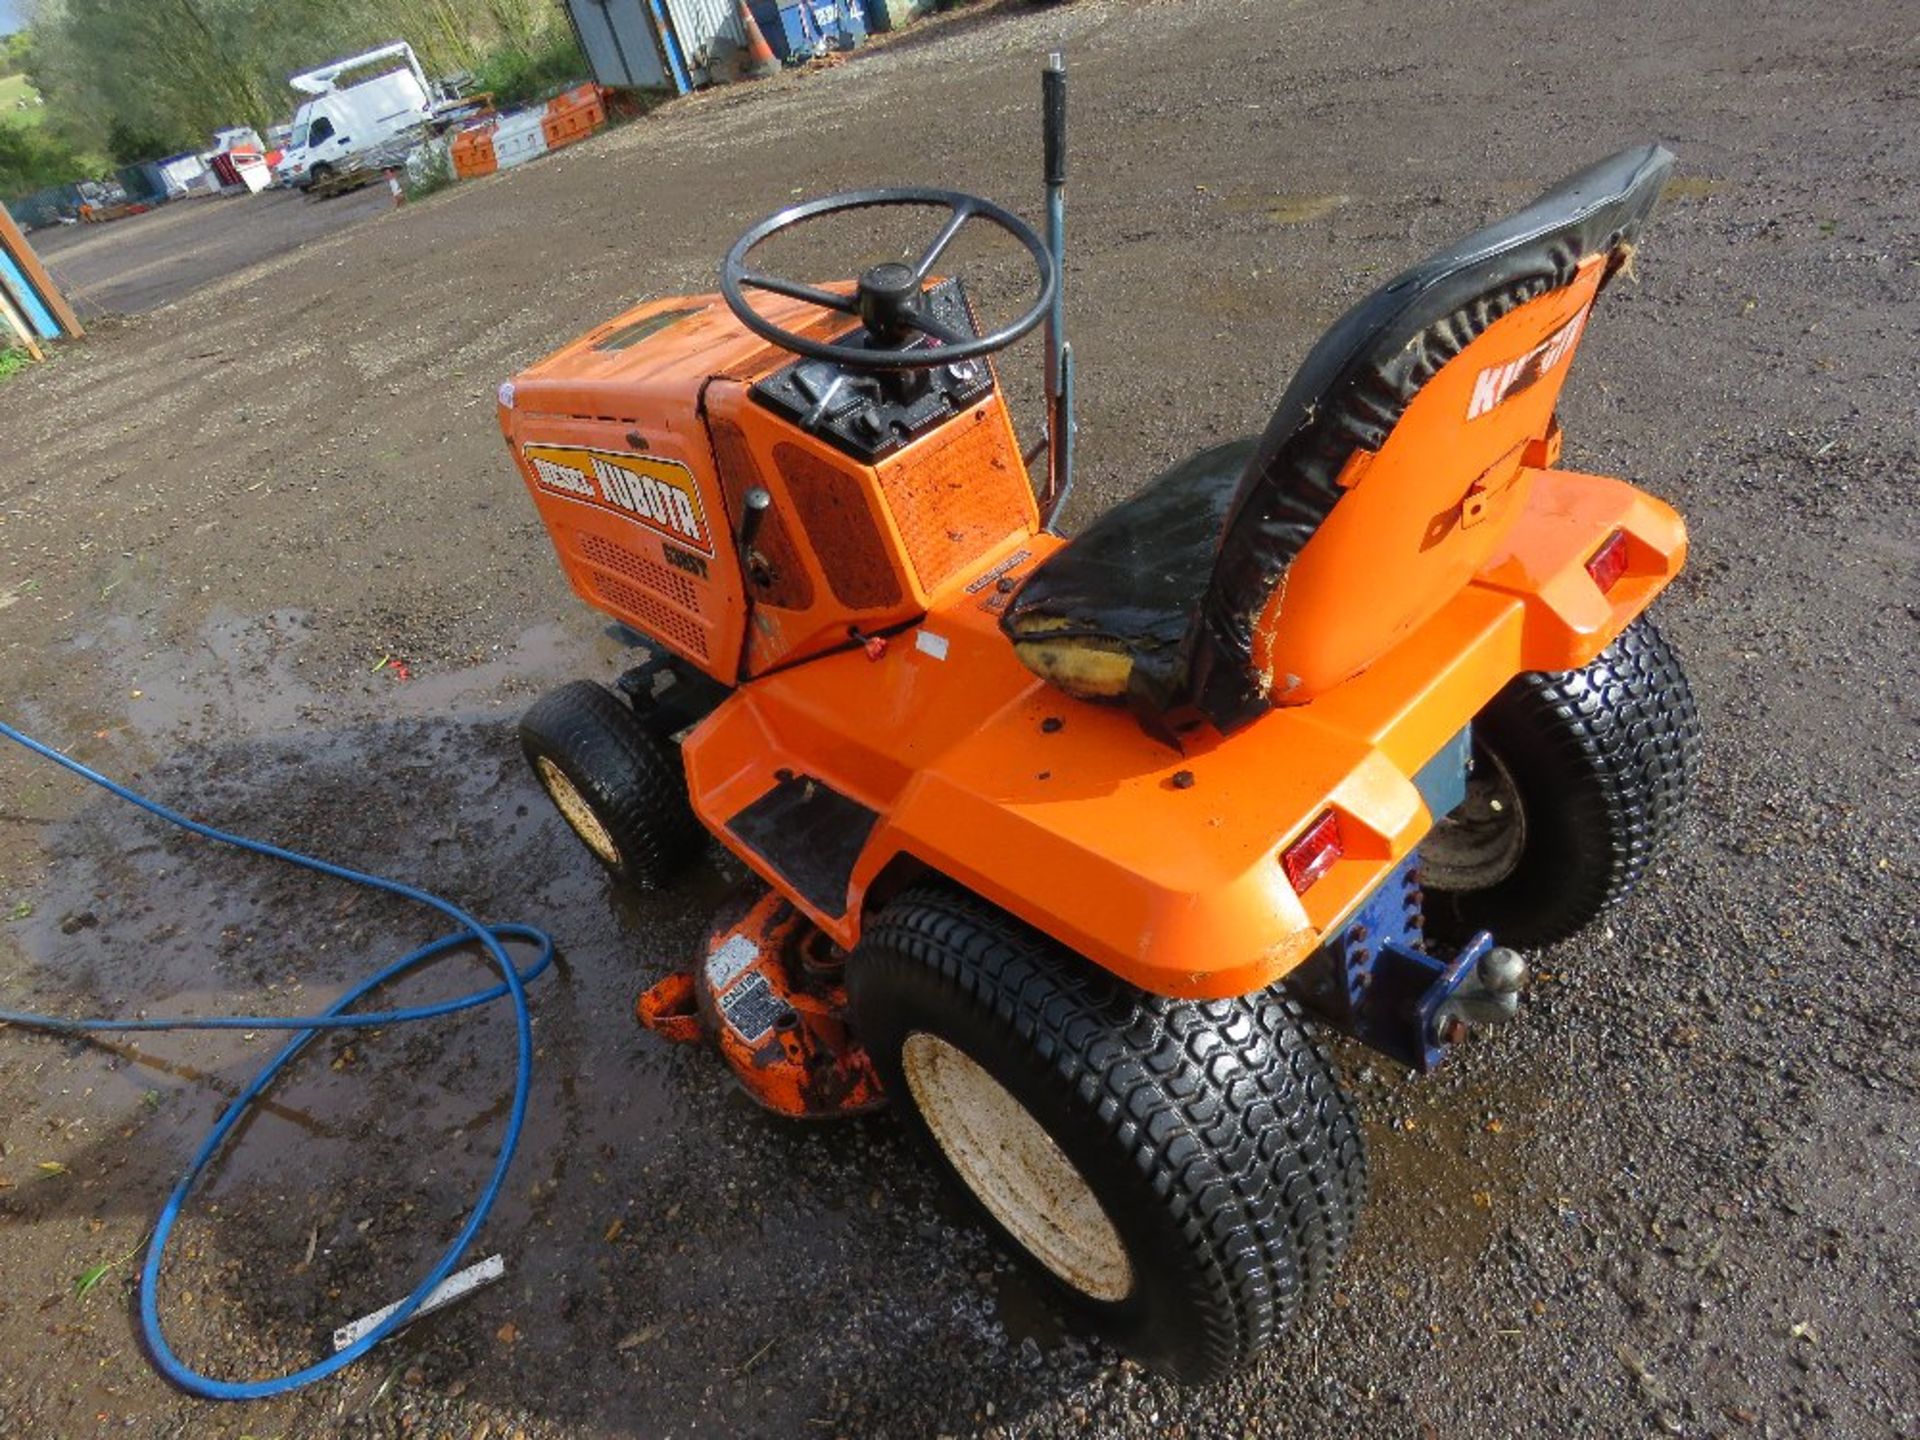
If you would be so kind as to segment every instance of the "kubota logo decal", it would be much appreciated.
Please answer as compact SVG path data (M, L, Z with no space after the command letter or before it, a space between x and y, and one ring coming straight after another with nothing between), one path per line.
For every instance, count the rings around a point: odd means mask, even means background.
M522 451L541 489L598 505L642 522L671 539L693 546L710 557L713 551L693 472L681 463L661 457L611 453L578 447L527 445Z
M1570 355L1579 340L1590 306L1585 307L1538 346L1515 360L1483 369L1475 381L1467 416L1471 420L1485 414L1512 396L1532 386Z

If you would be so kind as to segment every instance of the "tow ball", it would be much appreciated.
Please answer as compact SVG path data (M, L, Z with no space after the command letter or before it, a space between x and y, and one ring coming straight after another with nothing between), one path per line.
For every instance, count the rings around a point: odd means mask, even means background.
M1517 1016L1520 994L1530 974L1524 957L1507 947L1493 946L1480 955L1472 971L1440 1006L1434 1016L1434 1036L1441 1044L1452 1044L1464 1039L1474 1026L1501 1025Z

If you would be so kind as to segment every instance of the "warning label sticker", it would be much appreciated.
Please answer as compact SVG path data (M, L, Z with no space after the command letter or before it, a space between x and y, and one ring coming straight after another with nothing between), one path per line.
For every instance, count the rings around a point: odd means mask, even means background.
M767 1034L788 1010L786 1002L775 994L769 981L763 974L754 973L720 998L719 1004L726 1023L749 1043L757 1042Z
M695 477L685 465L662 457L613 453L580 447L528 444L522 451L540 489L599 506L640 522L670 539L692 546L711 557L714 553Z
M739 976L744 970L759 958L760 952L758 945L747 936L737 934L730 937L710 954L706 962L707 981L711 990L716 995L723 993Z

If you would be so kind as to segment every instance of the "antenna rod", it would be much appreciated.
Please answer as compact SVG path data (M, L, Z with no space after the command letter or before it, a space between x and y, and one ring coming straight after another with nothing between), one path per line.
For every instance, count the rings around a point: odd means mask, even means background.
M1049 54L1043 73L1044 174L1047 208L1047 242L1054 268L1054 291L1046 327L1046 376L1049 473L1044 527L1052 532L1072 489L1075 424L1073 416L1073 355L1065 336L1064 309L1065 184L1066 178L1066 76L1063 55L1058 50Z

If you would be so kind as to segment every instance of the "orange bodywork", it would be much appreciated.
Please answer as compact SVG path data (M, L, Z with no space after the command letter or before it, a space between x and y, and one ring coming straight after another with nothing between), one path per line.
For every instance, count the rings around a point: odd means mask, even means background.
M964 414L872 467L862 465L751 401L748 386L792 359L740 327L716 296L643 305L585 336L514 381L500 421L575 593L727 684L848 644L849 627L875 634L925 615L937 587L1007 541L1033 532L1039 520L1010 422L997 390ZM755 545L771 567L771 583L757 587L750 626L740 568L729 545L747 489L768 488L775 502ZM768 317L803 334L825 334L847 322L795 301L769 304ZM616 479L611 497L593 462L646 472L639 492ZM694 492L690 518L661 484ZM539 460L570 462L543 473ZM557 446L583 457L556 456Z
M1599 254L1585 261L1571 283L1515 308L1467 345L1424 384L1377 451L1358 450L1339 478L1344 496L1305 546L1255 625L1254 663L1271 681L1275 703L1300 704L1328 692L1398 643L1486 565L1515 516L1527 510L1532 478L1557 459L1556 405L1608 260Z
M793 360L745 331L714 296L642 305L503 386L502 425L570 582L581 596L735 689L681 742L692 802L705 825L839 947L852 949L871 908L918 874L943 874L1144 989L1175 997L1219 998L1267 987L1304 961L1433 824L1414 777L1516 673L1585 665L1651 600L1684 563L1685 527L1671 508L1619 480L1558 470L1551 387L1537 385L1540 416L1515 410L1483 481L1440 500L1460 541L1423 563L1460 566L1443 602L1416 612L1383 599L1373 619L1404 628L1356 675L1348 667L1368 635L1294 622L1333 609L1353 582L1304 572L1280 623L1261 627L1268 655L1311 682L1311 703L1282 704L1227 737L1203 725L1182 732L1179 750L1150 736L1126 709L1073 699L1026 670L997 624L1011 591L1061 540L1040 531L1025 469L998 391L869 467L756 402L750 386ZM751 808L792 785L825 787L872 816L841 895L812 895L735 825ZM1600 277L1595 268L1557 297L1553 316L1524 307L1480 338L1520 353L1585 311ZM1288 844L1329 809L1337 816L1343 854L1301 897L1279 862ZM774 499L747 564L734 552L743 494L759 485ZM1585 564L1616 529L1626 536L1627 572L1603 594ZM796 302L776 301L764 313L790 328L828 334L849 322ZM1335 534L1325 550L1352 567L1360 540Z
M703 960L695 969L671 974L638 997L635 1015L645 1027L678 1044L712 1039L754 1098L768 1109L793 1118L823 1118L863 1113L885 1103L880 1081L868 1055L852 1038L846 1023L845 958L780 893L754 887L723 906Z
M959 578L937 597L924 622L895 639L880 659L845 651L743 687L683 743L695 808L742 859L778 884L766 861L727 832L723 821L771 788L783 768L813 775L883 816L855 869L844 914L801 904L836 943L851 947L875 882L924 870L945 874L1139 986L1168 996L1210 998L1248 993L1284 977L1420 841L1432 822L1412 778L1517 672L1571 668L1589 662L1680 568L1685 530L1672 510L1616 479L1540 470L1531 476L1533 500L1487 568L1399 648L1310 705L1276 709L1227 738L1203 727L1184 736L1184 754L1150 738L1125 710L1072 700L1021 667L989 607L997 592L971 594ZM1294 895L1278 860L1288 843L1326 808L1337 812L1345 854L1302 898ZM1594 547L1616 527L1629 535L1630 572L1604 597L1583 567ZM1015 543L980 567L1028 551L1012 578L1059 542L1042 535Z

